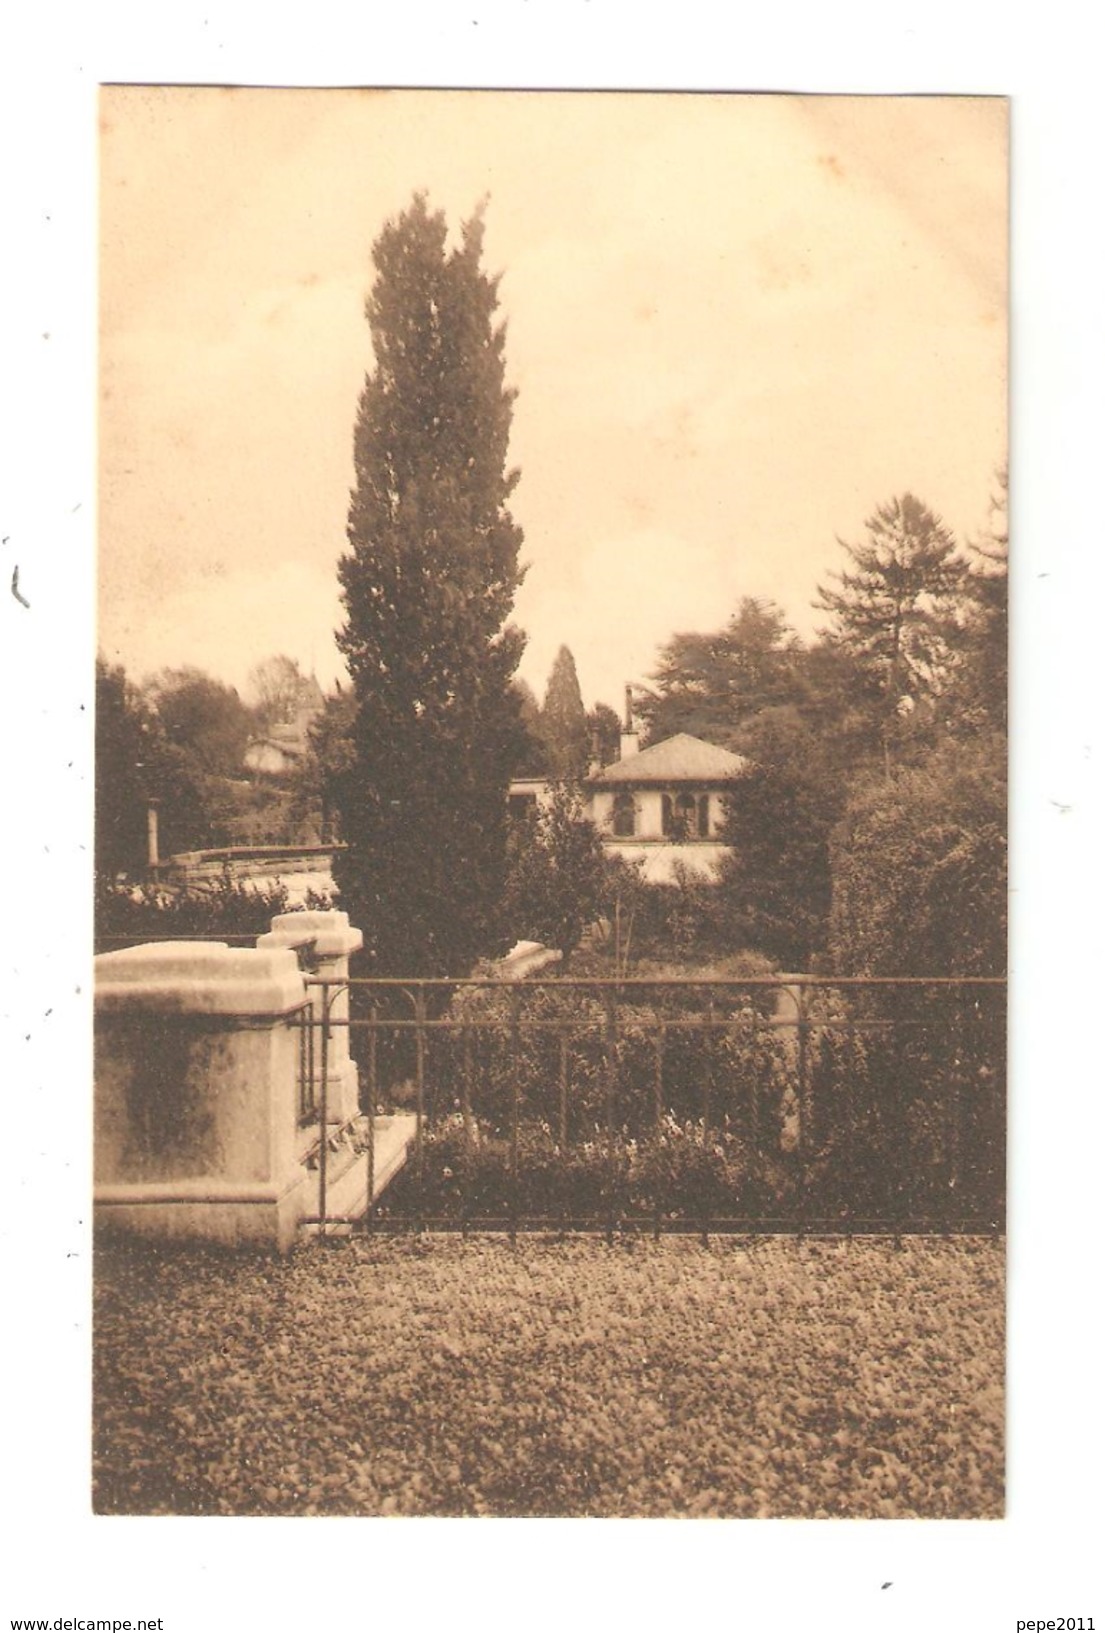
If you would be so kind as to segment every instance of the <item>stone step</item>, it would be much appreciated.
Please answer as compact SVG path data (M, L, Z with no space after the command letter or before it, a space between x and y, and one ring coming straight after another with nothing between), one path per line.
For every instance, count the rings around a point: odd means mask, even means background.
M338 1235L351 1228L349 1222L363 1218L368 1208L367 1154L343 1151L330 1154L327 1169L326 1211L328 1223L327 1234ZM404 1164L416 1136L416 1115L406 1113L375 1117L374 1122L375 1139L373 1201L377 1200ZM309 1214L318 1214L318 1169L308 1174ZM300 1236L318 1235L318 1223L302 1223L300 1227Z

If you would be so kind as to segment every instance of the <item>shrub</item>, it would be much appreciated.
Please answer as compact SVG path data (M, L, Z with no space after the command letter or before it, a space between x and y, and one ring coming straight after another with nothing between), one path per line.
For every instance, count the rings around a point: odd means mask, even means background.
M193 935L216 938L220 936L251 937L267 932L273 916L288 909L288 893L283 885L261 887L235 879L227 867L219 880L209 888L172 890L155 884L129 886L97 878L95 906L95 932L98 939L129 938L147 940Z
M518 1127L516 1172L512 1172L511 1140L455 1114L425 1132L420 1170L410 1165L390 1191L380 1211L385 1215L449 1220L526 1218L556 1221L612 1220L620 1224L693 1221L710 1217L744 1217L785 1202L786 1188L783 1168L765 1169L746 1142L726 1127L706 1132L701 1122L681 1124L669 1114L650 1136L636 1141L624 1129L570 1146L560 1145L548 1123L527 1120Z

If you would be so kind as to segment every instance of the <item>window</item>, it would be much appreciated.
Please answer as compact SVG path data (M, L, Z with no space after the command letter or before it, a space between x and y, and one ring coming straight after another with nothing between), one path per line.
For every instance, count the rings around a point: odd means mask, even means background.
M695 838L709 838L709 795L684 791L677 794L662 794L662 830L665 836L680 842Z
M636 805L633 795L626 792L615 794L613 805L612 829L615 837L634 837L636 830Z

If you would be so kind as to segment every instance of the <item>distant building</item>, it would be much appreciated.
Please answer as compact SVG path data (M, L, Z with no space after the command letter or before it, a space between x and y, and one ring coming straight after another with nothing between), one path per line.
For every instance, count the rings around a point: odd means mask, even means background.
M683 732L640 751L626 752L628 734L623 735L622 758L588 777L585 786L590 816L608 849L630 861L641 860L645 879L656 882L671 882L678 862L694 873L708 876L727 851L719 836L725 820L725 799L748 764L740 756Z
M245 752L244 763L247 769L261 774L280 775L295 770L309 750L309 727L325 706L325 697L314 674L301 679L294 695L288 698L279 716L271 722L265 731L251 739Z
M607 849L629 861L642 861L644 877L651 882L672 882L678 863L692 873L708 878L728 850L719 837L725 820L725 801L749 763L741 756L683 732L642 750L627 707L626 728L621 735L620 758L606 767L594 766L583 782L586 813L598 830ZM526 777L510 784L510 814L520 816L541 807L549 784L543 779Z

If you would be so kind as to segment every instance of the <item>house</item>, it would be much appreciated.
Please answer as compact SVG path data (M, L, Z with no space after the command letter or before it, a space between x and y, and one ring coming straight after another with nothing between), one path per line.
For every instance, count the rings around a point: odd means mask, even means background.
M278 717L271 721L265 732L251 739L245 751L244 764L248 770L273 775L280 775L296 770L309 749L309 727L324 707L325 697L314 674L299 679L294 691L284 701Z
M627 708L626 727L621 736L619 759L604 767L594 766L582 783L586 812L610 852L643 865L643 876L650 882L672 882L679 863L690 873L708 878L728 850L719 837L724 824L726 799L749 763L740 756L684 732L642 749ZM541 806L547 785L542 778L524 778L510 784L510 814L520 816Z
M631 862L642 861L644 878L652 882L671 882L680 863L691 873L709 877L728 849L719 838L725 819L725 800L748 763L740 756L683 732L639 751L636 732L629 732L623 733L620 759L588 776L584 784L589 814L609 850Z

